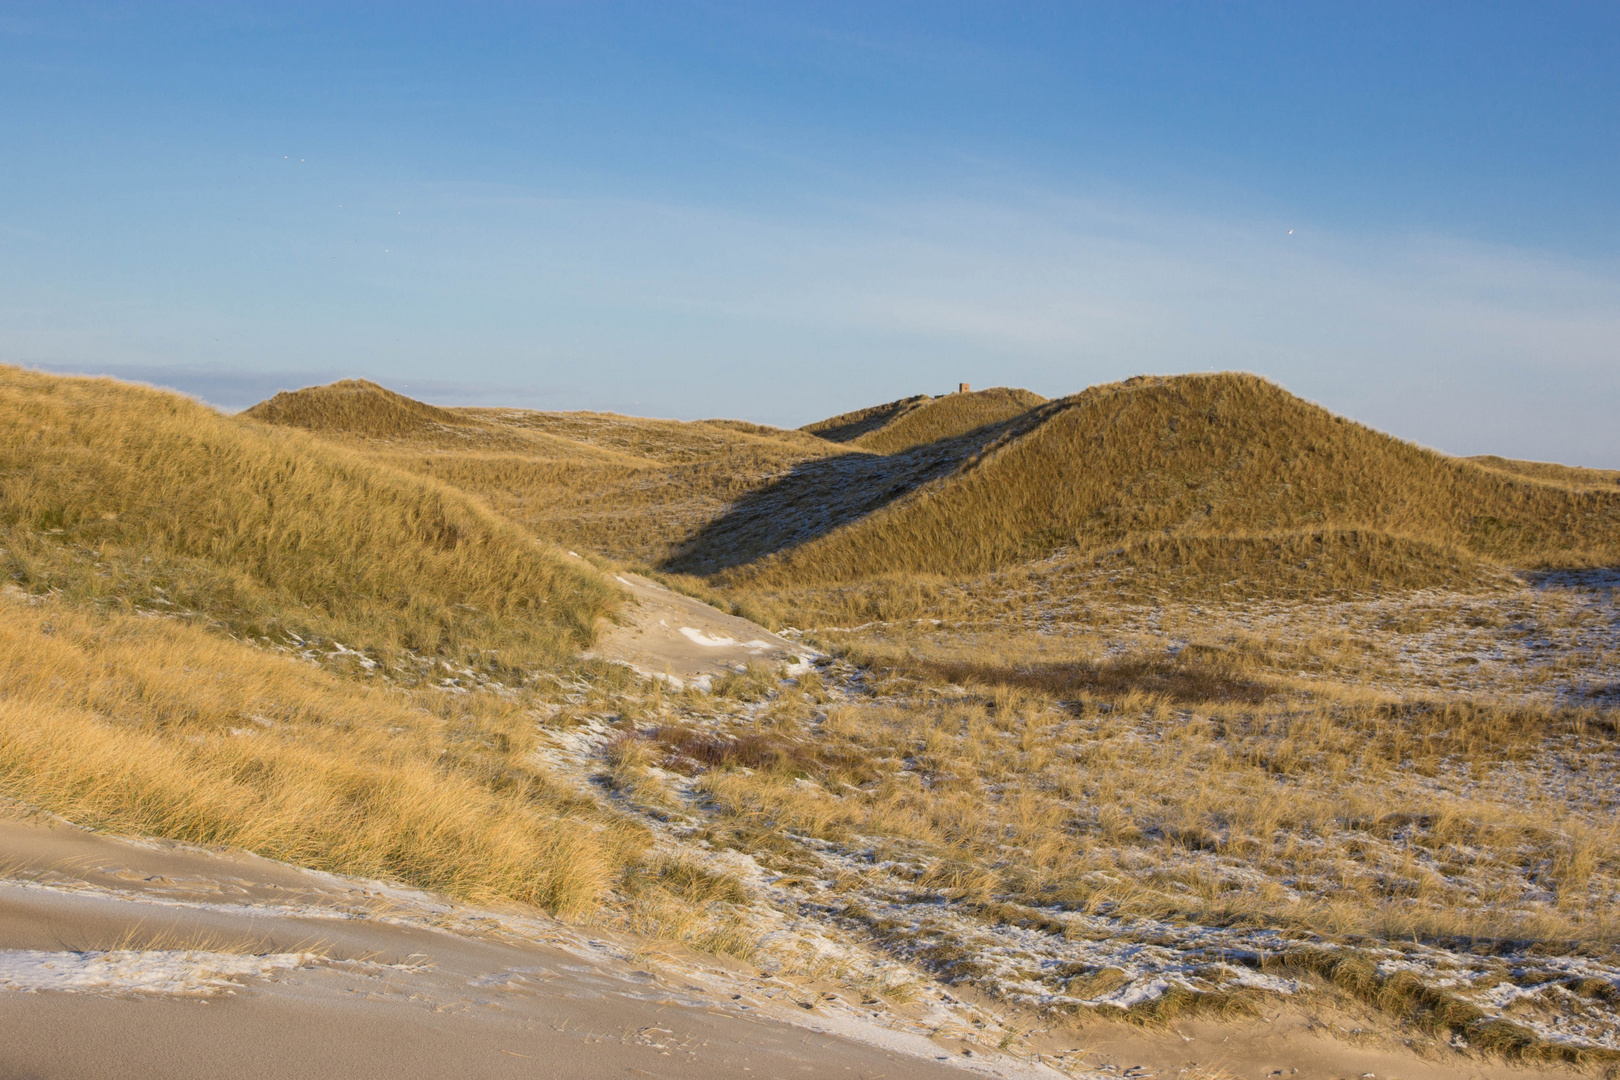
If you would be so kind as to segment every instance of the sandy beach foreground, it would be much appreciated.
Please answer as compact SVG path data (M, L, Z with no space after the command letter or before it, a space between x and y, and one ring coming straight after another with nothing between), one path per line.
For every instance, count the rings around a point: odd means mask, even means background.
M879 1041L895 1037L874 1027L858 1040L830 1032L853 1016L829 1016L824 1023L786 1024L778 1014L798 1005L731 988L722 972L684 971L678 980L618 960L585 935L535 919L453 907L434 897L300 870L240 853L108 838L58 823L0 821L0 1005L0 1077L28 1077L567 1077L961 1076L962 1071ZM988 1075L1017 1075L1003 1066L986 1068Z

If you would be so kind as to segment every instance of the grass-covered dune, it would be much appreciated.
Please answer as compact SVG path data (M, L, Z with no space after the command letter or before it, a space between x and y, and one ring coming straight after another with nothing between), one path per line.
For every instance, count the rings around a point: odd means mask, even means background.
M1228 536L1353 529L1381 533L1486 560L1520 566L1605 565L1620 561L1620 492L1531 476L1442 455L1350 422L1253 375L1229 374L1134 378L1038 406L990 446L938 480L903 494L876 512L726 574L726 579L751 585L844 581L888 573L924 573L963 578L1065 548L1085 553L1151 535Z
M881 427L853 440L853 446L878 454L890 454L952 438L1010 420L1043 403L1047 399L1023 389L993 388L988 390L947 395L928 400L896 417Z
M379 464L426 476L470 493L522 527L572 547L766 593L924 576L966 587L979 576L1066 551L1065 589L1112 583L1133 592L1173 590L1213 596L1313 596L1433 587L1472 588L1498 579L1501 568L1609 564L1620 561L1619 487L1609 473L1493 458L1457 460L1346 421L1253 375L1142 377L1049 402L1027 391L1002 389L900 399L786 432L736 423L663 421L606 415L436 408L356 380L279 395L248 412L275 424L304 427Z
M271 424L303 429L378 464L431 478L470 494L524 530L569 548L642 564L657 563L738 498L805 461L850 455L846 449L812 434L731 420L673 421L584 412L559 413L510 408L437 409L366 382L353 380L276 395L246 412Z
M380 437L412 434L435 425L463 426L468 422L453 412L406 397L367 380L350 379L326 385L279 393L247 410L244 415L264 422L322 432L344 432Z
M891 454L964 434L1014 418L1045 402L1043 397L1023 389L993 388L982 391L960 393L931 398L921 395L829 418L799 429L825 439L879 454Z
M11 585L0 599L0 797L98 828L240 847L303 865L406 882L474 900L515 900L570 914L589 913L644 856L647 835L546 772L533 757L538 733L529 676L560 671L590 640L619 595L590 565L551 550L455 487L388 467L311 434L219 413L181 396L107 380L57 377L0 367L0 550ZM499 694L440 689L441 661L493 671L512 689ZM367 674L354 649L382 663L389 685Z
M891 424L911 410L923 406L933 399L928 395L915 395L909 397L844 413L805 425L800 430L835 443L849 443Z
M0 542L11 581L27 590L124 609L137 608L187 614L246 637L317 636L377 655L411 652L506 669L551 665L579 651L616 602L617 592L589 566L542 545L468 495L439 482L389 468L307 434L221 414L182 396L107 380L51 376L0 367Z

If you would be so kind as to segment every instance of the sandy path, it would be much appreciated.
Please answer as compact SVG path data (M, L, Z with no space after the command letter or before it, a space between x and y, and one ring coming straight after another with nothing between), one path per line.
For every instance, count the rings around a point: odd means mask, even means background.
M693 682L706 688L711 680L753 662L769 664L796 663L814 652L778 636L751 621L725 613L637 574L617 575L617 581L633 598L625 623L609 630L588 656L626 663L644 675L664 676L678 686Z
M791 1016L791 1000L774 1001L718 966L649 970L625 962L581 931L526 913L463 908L429 895L296 869L248 855L93 835L66 825L0 821L0 1077L586 1077L756 1078L772 1076L959 1077L964 1073L930 1058L942 1052L930 1044L900 1048L881 1027L843 1038L856 1014ZM984 1069L990 1075L1034 1075L1017 1067Z

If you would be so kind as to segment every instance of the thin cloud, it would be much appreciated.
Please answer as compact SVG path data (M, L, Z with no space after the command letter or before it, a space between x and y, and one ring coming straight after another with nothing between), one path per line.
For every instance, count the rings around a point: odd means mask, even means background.
M1385 430L1447 449L1620 465L1620 432L1604 417L1620 410L1620 266L1435 235L1352 235L1296 220L1178 214L1116 198L1075 198L1012 190L997 198L821 202L786 213L747 212L666 201L578 197L502 184L429 184L381 196L411 210L410 241L387 271L335 269L305 280L282 273L261 300L210 305L190 293L186 318L161 318L164 304L114 296L87 303L14 292L4 304L0 347L11 355L78 367L87 356L235 408L287 387L283 376L225 376L226 369L279 371L284 356L300 356L311 383L373 371L426 386L449 401L645 411L692 417L727 414L791 426L870 400L971 382L1026 385L1049 396L1141 372L1246 368Z

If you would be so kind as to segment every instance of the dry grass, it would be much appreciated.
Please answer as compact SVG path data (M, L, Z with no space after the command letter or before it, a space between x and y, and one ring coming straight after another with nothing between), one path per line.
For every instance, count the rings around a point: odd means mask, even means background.
M677 421L630 417L608 413L554 413L509 409L467 409L458 411L475 418L532 433L540 433L603 451L632 456L668 465L693 464L716 459L741 446L781 452L783 448L796 448L799 455L824 455L830 450L824 441L802 432L731 420Z
M1504 580L1503 572L1466 549L1364 529L1339 529L1266 534L1158 535L1134 539L1119 547L1042 565L1023 575L1023 584L1052 591L1094 589L1119 596L1173 597L1239 601L1260 595L1272 598L1343 598L1371 593L1440 589L1474 592ZM1013 587L1009 581L1000 584L1003 590Z
M729 582L759 586L811 581L840 582L886 573L926 573L962 578L1066 548L1087 553L1154 535L1232 536L1328 529L1384 533L1515 565L1605 565L1620 560L1620 493L1521 478L1425 450L1345 421L1256 377L1227 374L1130 380L1039 406L984 450L966 459L947 479L900 491L879 510L726 575Z
M1173 588L1075 591L1065 581L1009 571L983 590L913 581L948 618L912 619L810 637L843 657L824 672L834 703L805 711L794 687L701 707L703 733L667 721L640 737L645 763L688 778L665 805L700 819L703 839L752 854L793 899L940 977L1060 1010L1106 1008L1109 993L1148 977L1120 971L1130 942L1181 951L1180 985L1121 1014L1135 1020L1249 1008L1263 990L1232 982L1232 955L1262 973L1323 980L1387 1014L1486 1051L1537 1060L1604 1061L1607 1051L1550 1040L1543 1032L1620 1036L1610 1005L1620 981L1620 828L1611 776L1620 764L1620 715L1591 696L1592 684L1620 683L1612 573L1574 572L1466 591L1445 587L1328 599L1166 598ZM1509 980L1532 991L1507 1010L1488 1005L1492 986ZM1313 965L1301 950L1327 941L1346 965ZM1359 989L1338 976L1372 964L1376 977Z
M370 456L387 465L423 474L477 495L503 515L538 534L576 551L591 551L645 566L661 564L740 498L800 463L808 455L803 447L765 438L726 434L703 458L669 463L646 460L594 459L586 455L603 450L588 446L580 457L448 452L432 454L369 450Z
M1169 933L1186 937L1185 984L1121 1014L1140 1021L1251 1009L1259 991L1230 983L1232 956L1286 977L1312 973L1387 1013L1495 1053L1570 1061L1597 1060L1603 1053L1550 1043L1520 1023L1495 1018L1457 991L1435 989L1432 976L1367 968L1405 948L1430 959L1452 949L1554 995L1533 1009L1563 1009L1560 987L1596 1000L1615 989L1600 979L1590 993L1556 959L1571 953L1613 962L1620 939L1611 899L1620 891L1620 832L1613 794L1571 799L1567 769L1610 770L1620 761L1620 714L1470 701L1394 702L1347 687L1338 697L1258 684L1252 666L1225 656L1128 656L1110 663L1029 669L870 651L850 653L828 672L856 690L841 703L805 714L787 685L768 701L715 707L702 730L667 723L635 737L641 762L687 777L687 794L666 804L700 816L703 840L746 852L774 872L793 897L944 979L1026 999L1034 985L1056 1002L1105 997L1131 979L1105 961L1082 961L1089 937L1170 947ZM1205 934L1260 935L1231 953L1199 942ZM1299 945L1266 960L1272 933ZM1502 979L1474 974L1475 990Z
M0 539L11 579L29 591L57 593L126 610L136 608L183 614L253 639L337 641L385 662L402 652L509 671L556 664L585 644L616 603L617 591L587 567L547 549L458 490L378 465L305 435L229 418L181 397L104 380L69 379L0 368Z
M1306 947L1294 950L1277 959L1277 966L1316 974L1363 1002L1431 1032L1445 1036L1462 1036L1476 1049L1508 1057L1582 1065L1614 1060L1615 1054L1540 1040L1520 1025L1488 1015L1477 1006L1441 988L1433 987L1406 970L1384 975L1373 962L1353 952Z
M630 928L745 957L761 947L735 868L755 860L770 904L934 973L1058 1009L1094 1008L1134 978L1120 949L1144 944L1184 958L1185 981L1129 1013L1137 1019L1245 1009L1263 989L1236 970L1325 981L1389 1013L1512 1054L1546 1045L1423 976L1376 969L1377 957L1437 958L1557 987L1522 1008L1619 992L1553 969L1572 955L1617 967L1620 852L1614 579L1602 573L1507 576L1503 567L1612 565L1620 559L1620 498L1607 475L1524 463L1452 460L1346 422L1247 375L1141 379L1046 403L1011 392L904 400L792 432L721 420L690 423L513 410L437 410L357 382L281 396L256 411L274 424L226 418L166 394L7 372L0 382L0 523L14 579L38 596L0 605L0 792L96 825L246 847L292 861L580 914L609 901ZM671 693L616 670L566 667L612 601L601 575L534 542L557 540L596 560L663 565L666 582L764 622L797 624L838 658L795 681L758 667L718 680L713 694ZM274 646L318 635L371 653L324 649L326 670L206 632L206 626ZM433 679L483 671L495 689L463 695L367 667L405 658Z
M1514 475L1574 486L1605 488L1612 488L1620 484L1620 470L1573 467L1560 464L1509 459L1494 455L1480 455L1466 459L1483 467Z
M915 395L910 397L845 413L803 426L800 430L835 443L848 443L874 432L933 400L929 395Z
M1498 768L1560 743L1562 752L1614 753L1614 719L1601 713L1433 704L1308 706L1247 701L1253 685L1208 672L1170 672L1164 692L1128 675L1153 666L1128 661L1108 671L1044 672L1033 695L1027 678L989 683L997 672L914 663L896 673L960 677L978 692L864 707L821 733L823 766L797 759L794 771L819 781L809 788L771 767L746 773L720 767L704 788L729 817L829 839L888 836L908 841L922 880L949 866L947 895L1000 899L1085 911L1184 918L1205 925L1270 925L1376 939L1459 937L1542 941L1615 940L1609 897L1620 883L1620 835L1612 824L1565 805L1551 786L1529 802L1439 791L1421 778ZM1041 689L1073 695L1071 709L1054 710ZM1556 902L1505 903L1525 891L1547 892ZM1171 695L1213 690L1196 707ZM1436 870L1468 850L1466 869Z
M536 718L517 703L492 694L460 695L424 689L409 693L364 686L290 658L270 654L170 620L87 613L58 602L40 604L6 598L0 611L0 793L91 827L241 847L269 857L343 873L397 880L472 900L513 899L575 916L591 911L646 847L645 833L579 796L532 763Z
M243 415L271 424L299 427L314 431L352 433L373 436L397 436L421 432L439 426L464 426L467 422L451 411L426 404L393 392L367 380L344 380L325 386L279 393L245 411Z
M857 639L912 650L937 658L1026 665L1098 661L1132 651L1178 656L1185 652L1224 656L1266 679L1311 687L1323 681L1398 696L1467 695L1555 704L1620 704L1620 644L1613 633L1617 577L1608 571L1562 573L1527 585L1508 582L1473 591L1438 589L1347 597L1212 599L1208 593L1169 595L1151 577L1128 592L1116 592L1111 583L1014 571L991 578L977 595L951 585L934 589L950 614L942 621L912 617L864 627Z
M1049 611L1059 600L1068 620L1093 617L1120 604L1159 604L1168 602L1321 601L1386 596L1436 589L1472 596L1517 587L1518 581L1499 567L1463 549L1366 530L1348 529L1256 535L1158 535L1135 538L1119 546L1078 555L1067 551L982 576L957 580L940 575L892 573L850 582L793 587L749 587L726 590L727 602L755 611L762 622L801 628L844 627L929 618L957 622Z
M897 411L880 426L847 441L861 449L880 454L890 454L950 439L1019 417L1047 399L1022 389L994 388L989 390L954 394L918 401L912 406Z

